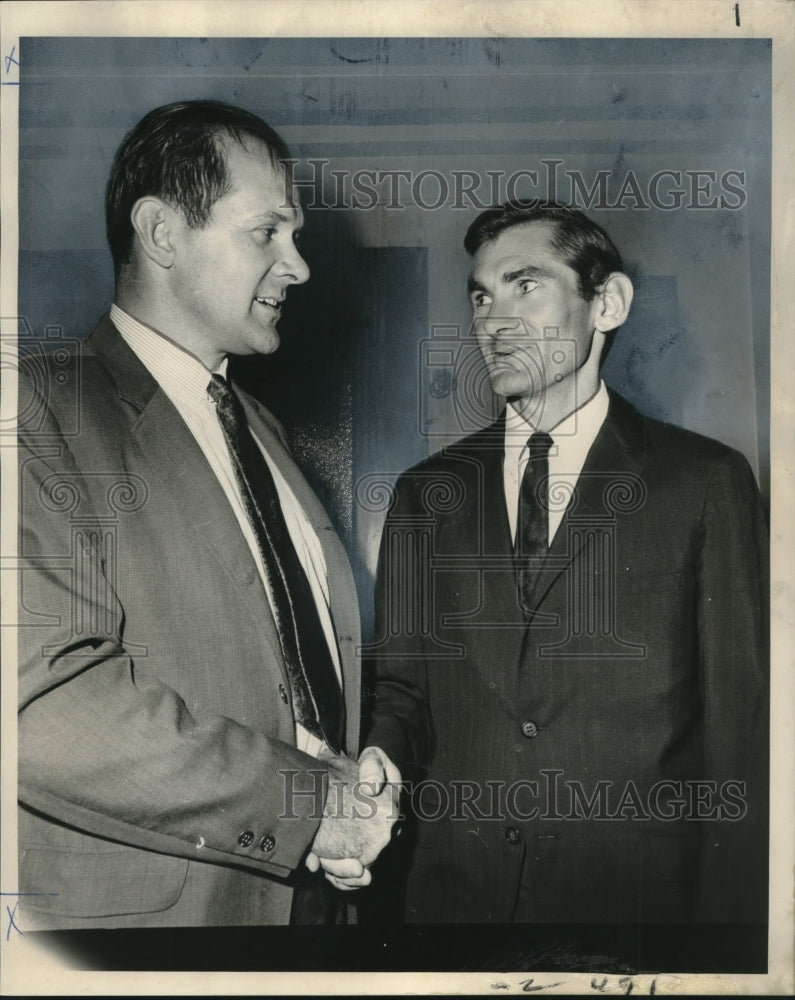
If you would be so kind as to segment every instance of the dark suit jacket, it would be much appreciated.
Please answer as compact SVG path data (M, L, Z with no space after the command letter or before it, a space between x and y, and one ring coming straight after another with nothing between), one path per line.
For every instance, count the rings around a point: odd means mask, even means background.
M107 318L77 350L32 357L22 365L20 380L20 553L19 706L20 890L46 894L26 899L26 926L81 927L287 923L291 904L290 873L300 866L319 822L326 772L316 759L297 751L289 686L265 589L235 516L205 457L172 404ZM285 449L279 425L255 400L241 393L251 426L276 460L320 538L327 564L346 695L348 751L355 754L358 731L359 675L356 660L358 613L350 566L328 518Z
M367 743L384 747L414 782L415 843L407 882L406 919L412 922L562 921L567 923L765 919L768 718L767 583L766 528L753 476L743 456L716 442L645 417L615 394L535 586L530 619L519 608L502 476L503 420L419 464L399 479L384 530L377 588L376 696ZM516 910L520 881L528 889Z

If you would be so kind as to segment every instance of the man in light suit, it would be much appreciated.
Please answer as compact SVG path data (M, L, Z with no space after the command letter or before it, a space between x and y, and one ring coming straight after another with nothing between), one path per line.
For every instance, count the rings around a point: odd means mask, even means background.
M607 234L582 214L565 206L505 206L479 215L464 243L473 260L469 283L475 331L493 389L509 403L497 422L432 456L399 477L384 529L377 585L376 690L367 743L388 753L410 782L405 801L414 822L404 910L407 922L618 924L764 923L766 916L768 697L766 528L756 484L744 457L724 445L644 416L600 381L599 366L606 344L629 313L633 287Z
M128 134L116 155L107 191L107 230L116 273L116 299L109 315L75 351L28 357L20 369L19 849L23 928L65 929L339 922L344 897L332 887L337 872L354 884L368 884L370 864L389 838L396 771L384 757L369 752L355 765L359 725L358 612L349 563L328 518L291 458L279 424L260 404L225 380L228 354L272 353L279 345L277 325L287 291L310 274L294 242L303 220L281 162L290 155L283 141L261 120L238 108L200 100L153 110ZM359 779L374 779L367 796L356 786Z

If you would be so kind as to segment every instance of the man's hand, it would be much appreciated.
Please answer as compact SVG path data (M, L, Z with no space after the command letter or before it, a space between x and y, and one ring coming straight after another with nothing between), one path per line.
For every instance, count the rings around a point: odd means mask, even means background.
M362 753L358 765L344 756L322 758L329 767L330 780L324 815L306 862L307 867L314 872L322 867L328 880L339 889L349 890L369 885L372 878L369 867L389 841L392 827L398 816L398 803L401 777L398 769L380 748L370 747Z
M394 765L386 753L378 747L368 747L361 754L359 760L359 780L365 787L369 787L371 796L380 794L385 785L389 784L399 791L401 776L399 769Z

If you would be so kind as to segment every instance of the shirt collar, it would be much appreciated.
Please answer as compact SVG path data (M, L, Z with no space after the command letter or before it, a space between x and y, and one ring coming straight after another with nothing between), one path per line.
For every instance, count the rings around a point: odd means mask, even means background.
M596 393L586 402L548 431L555 444L561 445L581 437L592 442L605 419L609 404L609 396L604 382L600 380ZM522 448L526 446L528 437L538 429L518 412L513 403L509 402L506 407L505 424L505 448Z

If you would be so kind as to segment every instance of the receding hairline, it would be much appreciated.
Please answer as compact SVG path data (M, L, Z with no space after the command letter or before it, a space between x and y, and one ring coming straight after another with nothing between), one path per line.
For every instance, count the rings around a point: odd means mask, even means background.
M253 159L268 163L273 170L275 177L284 179L285 203L284 207L297 212L301 207L300 198L295 198L295 184L291 183L285 163L278 150L274 148L262 137L247 131L241 131L239 135L227 127L222 125L212 131L212 139L223 158L230 191L233 187L229 153L234 148L241 150L243 154Z
M229 166L229 152L236 147L251 158L265 160L273 167L275 172L281 171L286 174L286 168L278 150L274 148L263 138L247 131L240 131L239 134L224 125L214 128L211 132L211 137L218 152L223 156L225 167Z
M258 154L258 149L264 149L269 160L275 164L281 163L278 152L266 139L245 128L238 128L225 124L217 124L208 130L217 147L226 152L229 147L235 145L241 148L248 154L253 156Z

